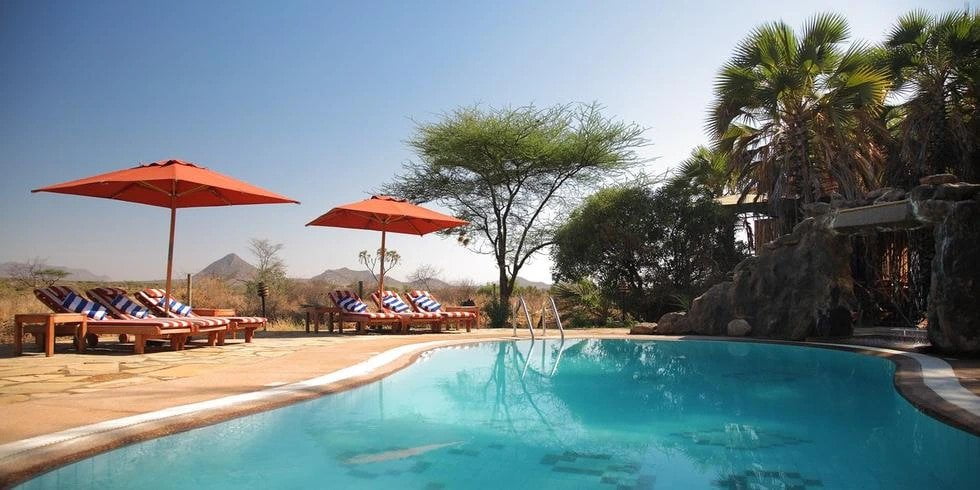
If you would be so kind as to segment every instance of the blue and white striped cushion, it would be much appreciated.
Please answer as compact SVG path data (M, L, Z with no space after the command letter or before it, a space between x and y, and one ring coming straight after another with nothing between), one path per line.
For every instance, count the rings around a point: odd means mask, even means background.
M432 312L439 312L441 309L441 304L437 302L429 296L425 295L421 295L413 298L413 302L421 309L425 311Z
M410 311L410 307L406 304L396 295L387 295L382 299L382 304L387 308L397 313L405 313Z
M186 316L190 314L192 310L191 306L185 305L171 297L169 303L170 307L169 310L174 313L180 316ZM161 297L157 304L162 307L164 306L165 297Z
M123 312L134 317L142 319L147 318L149 311L133 301L122 295L118 295L111 301L111 305Z
M355 313L364 313L367 309L367 305L365 304L354 296L343 296L339 302L339 306L347 311Z
M106 317L107 311L106 307L98 303L91 301L85 299L72 292L67 295L62 301L61 305L70 311L84 314L90 318L97 320L102 320Z

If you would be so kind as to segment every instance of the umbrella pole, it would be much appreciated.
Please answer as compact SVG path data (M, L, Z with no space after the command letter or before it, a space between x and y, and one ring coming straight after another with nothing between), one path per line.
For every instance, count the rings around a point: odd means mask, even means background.
M379 289L379 297L383 298L384 284L385 265L386 245L386 231L382 229L381 255L380 260Z
M174 245L176 210L176 182L174 182L174 188L171 194L171 200L169 237L168 254L166 275L165 290L163 308L166 316L170 316L170 306L172 278L172 270Z

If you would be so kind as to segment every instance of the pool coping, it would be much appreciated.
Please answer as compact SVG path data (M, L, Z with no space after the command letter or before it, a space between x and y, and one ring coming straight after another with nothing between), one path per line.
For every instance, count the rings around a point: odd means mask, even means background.
M335 371L298 382L186 404L81 426L0 445L0 487L6 488L53 469L121 446L185 431L351 389L380 379L411 365L425 353L437 349L468 344L509 340L531 340L528 338L503 335L492 337L426 341L398 346L372 356L365 360ZM722 337L596 334L570 334L569 339L622 339L668 341L698 340L767 343L848 351L888 359L896 365L893 381L897 391L919 410L953 427L980 436L980 398L962 386L950 365L941 359L926 355L882 348L818 342L799 342L763 339ZM550 335L546 340L557 340L558 336Z

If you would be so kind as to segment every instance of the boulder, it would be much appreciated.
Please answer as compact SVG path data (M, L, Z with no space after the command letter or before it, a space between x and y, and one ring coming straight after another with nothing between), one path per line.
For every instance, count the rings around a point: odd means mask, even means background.
M955 202L944 201L946 213L939 221L939 216L930 216L938 221L934 228L936 251L932 262L931 285L928 306L928 336L934 346L944 351L974 354L980 353L980 272L980 225L980 204L975 199Z
M727 325L730 319L735 318L733 300L734 282L726 281L714 285L701 295L694 299L686 318L686 322L691 332L700 335L725 335Z
M920 184L927 185L936 185L954 183L959 182L959 178L952 174L946 173L942 174L936 174L920 178Z
M740 337L748 335L751 330L751 326L748 322L743 319L734 319L728 323L727 328L727 335L731 337Z
M813 336L842 336L851 334L857 306L850 267L851 246L849 240L834 233L821 218L809 218L798 224L788 238L773 242L776 246L764 248L757 256L745 260L735 268L731 311L716 309L727 316L712 319L712 325L722 325L717 334L727 333L727 324L734 318L743 318L751 327L751 337L801 340Z
M905 199L907 194L904 190L891 188L886 188L884 192L872 202L876 203L874 204L882 203L899 201Z
M631 328L629 333L632 335L651 335L656 333L657 323L647 322L638 323Z
M657 324L656 333L666 335L686 334L690 332L685 312L673 312L664 314L658 321Z

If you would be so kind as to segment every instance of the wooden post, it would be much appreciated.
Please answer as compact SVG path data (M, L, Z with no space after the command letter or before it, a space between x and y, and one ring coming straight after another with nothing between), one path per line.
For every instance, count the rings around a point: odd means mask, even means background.
M173 179L171 193L171 209L169 235L168 256L166 276L164 300L163 306L166 316L170 316L170 312L169 303L172 296L171 291L171 286L174 243L176 210L176 180Z
M358 294L362 299L364 296L363 281L358 281Z
M379 283L378 290L380 296L383 296L384 286L385 260L386 250L386 232L383 228L382 234L380 265Z
M187 294L186 294L188 306L193 306L192 274L188 273L187 276Z

